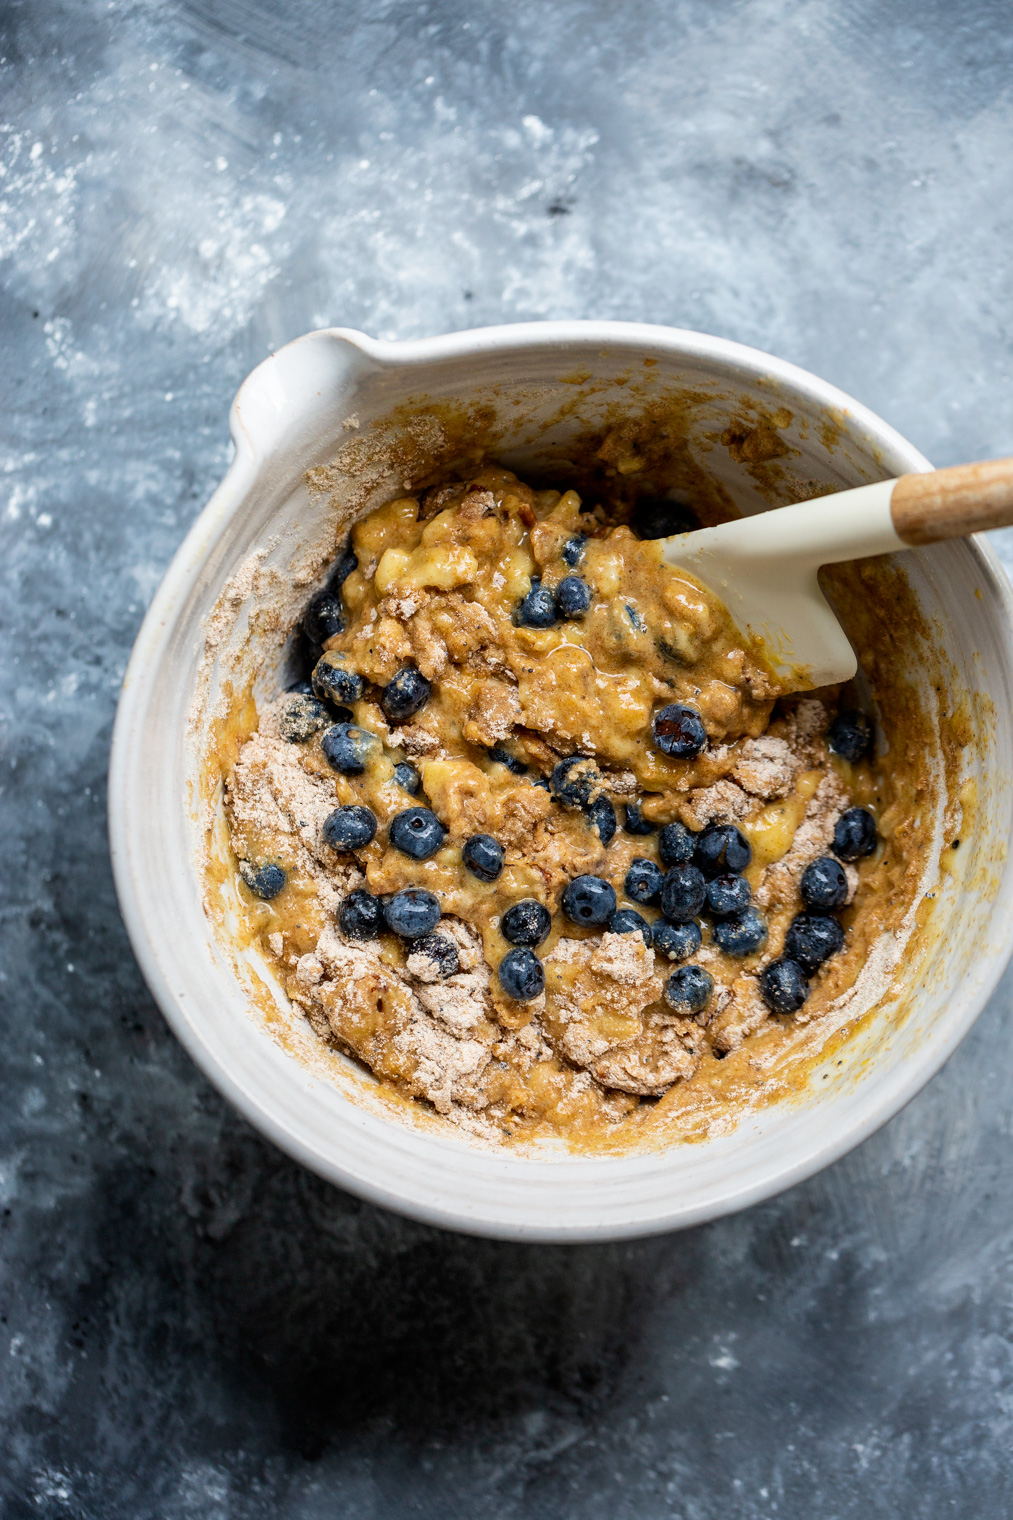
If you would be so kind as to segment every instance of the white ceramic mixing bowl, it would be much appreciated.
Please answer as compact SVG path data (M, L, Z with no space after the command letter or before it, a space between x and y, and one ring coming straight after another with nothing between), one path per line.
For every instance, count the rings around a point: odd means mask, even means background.
M140 965L171 1026L208 1077L262 1133L323 1177L383 1205L440 1225L506 1238L566 1241L634 1236L708 1220L776 1193L838 1158L899 1110L942 1065L983 1007L1009 956L1013 930L1007 847L1013 823L1013 649L1010 590L989 548L976 541L941 544L906 556L911 581L944 659L944 704L965 703L971 733L964 764L977 798L977 823L963 845L960 876L941 877L935 912L944 924L897 1007L866 1022L794 1101L749 1113L731 1132L659 1152L597 1158L550 1150L539 1156L479 1148L437 1122L399 1123L369 1099L368 1080L353 1064L320 1048L316 1060L289 1025L266 1019L251 1000L247 953L220 941L201 906L199 774L209 731L186 737L208 620L225 583L260 550L263 564L281 570L334 536L327 507L307 494L302 475L369 433L376 419L458 414L480 400L498 432L496 456L512 468L550 470L580 429L666 385L697 395L690 438L700 460L746 513L769 505L751 471L715 441L742 408L786 408L783 434L797 452L778 463L785 477L838 488L927 467L924 458L884 423L825 382L762 353L696 333L629 324L566 322L496 328L401 344L376 342L343 329L310 333L263 362L243 384L230 415L235 461L176 556L150 607L126 674L114 735L110 785L110 832L120 903ZM278 636L257 633L255 579L235 601L237 639L246 638L245 661L263 661L259 689L270 689L281 660ZM404 481L361 451L348 455L350 476L370 472L367 506L403 492ZM200 705L211 711L226 663L217 662Z

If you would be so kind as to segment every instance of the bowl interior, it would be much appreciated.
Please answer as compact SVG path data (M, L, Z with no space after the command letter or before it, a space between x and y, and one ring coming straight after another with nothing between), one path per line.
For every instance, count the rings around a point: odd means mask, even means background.
M484 452L520 473L558 483L604 467L635 472L667 425L676 479L707 479L731 509L742 513L926 466L920 456L876 418L812 377L751 351L694 334L605 324L548 324L389 346L339 331L310 334L259 366L238 394L232 420L237 458L182 548L151 608L128 671L115 739L110 799L115 866L125 916L145 974L175 1030L213 1081L273 1140L318 1172L390 1207L455 1227L517 1238L576 1239L643 1233L707 1219L774 1192L832 1160L895 1112L938 1067L972 1022L1002 970L1011 943L1007 850L1013 819L1010 610L1005 579L982 547L960 542L911 553L905 567L927 629L885 627L908 642L925 703L960 716L966 741L947 807L937 809L937 843L961 816L962 849L926 866L926 913L933 923L883 1006L811 1073L794 1101L749 1112L735 1128L669 1150L595 1159L545 1147L538 1154L480 1149L435 1121L395 1122L358 1068L321 1048L272 987L271 970L240 944L238 901L224 935L213 933L202 903L201 857L208 841L225 853L219 796L208 785L207 751L223 744L222 714L237 690L275 691L291 650L286 635L351 518ZM318 489L308 490L304 474L316 469Z

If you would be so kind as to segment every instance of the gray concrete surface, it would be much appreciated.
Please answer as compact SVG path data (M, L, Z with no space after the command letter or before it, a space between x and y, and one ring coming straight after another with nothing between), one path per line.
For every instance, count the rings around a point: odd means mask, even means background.
M762 1207L687 1234L610 1247L529 1249L450 1236L377 1212L307 1176L233 1116L175 1045L139 978L114 903L104 832L104 767L117 688L145 602L227 460L226 408L240 379L273 345L332 321L393 338L516 319L601 315L685 325L742 339L811 367L872 405L939 463L1013 451L1010 393L1013 212L1013 14L1000 0L364 0L9 0L0 67L0 256L3 260L2 723L0 1230L0 1515L104 1520L460 1516L473 1520L1006 1517L1013 1509L1013 1311L1012 982L1007 980L957 1056L900 1118L823 1176Z

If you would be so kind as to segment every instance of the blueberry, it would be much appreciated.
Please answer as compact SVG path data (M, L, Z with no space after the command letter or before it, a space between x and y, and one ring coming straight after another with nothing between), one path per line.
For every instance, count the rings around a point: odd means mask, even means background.
M504 848L492 835L479 833L471 836L463 845L462 856L465 866L482 881L489 882L496 880L502 871L504 860Z
M535 946L543 942L550 932L551 919L548 909L535 899L524 899L511 905L502 916L500 928L504 938L513 945Z
M518 1001L529 1001L539 996L545 988L544 968L536 955L529 948L517 948L507 952L498 966L498 976L501 988L506 995Z
M379 742L374 735L350 723L342 722L332 726L323 735L321 743L324 755L332 768L344 775L361 775L365 771L367 761L372 751L378 750Z
M706 744L706 734L701 718L695 709L674 702L660 710L653 719L652 729L655 742L664 753L679 758L691 758L699 754Z
M528 594L518 603L515 613L515 623L520 626L542 629L554 626L558 620L556 602L552 591L542 585L540 579L533 579Z
M363 848L374 839L377 829L377 819L369 808L359 805L348 805L337 808L327 817L322 826L322 834L327 844L338 851L352 851Z
M695 964L688 964L680 967L669 975L664 987L664 998L670 1008L679 1013L698 1013L705 1007L711 996L714 985L713 978L705 969Z
M644 917L633 909L624 908L616 910L608 920L608 931L619 935L641 932L646 946L650 948L652 941L651 926Z
M439 900L433 893L421 888L407 888L399 891L386 900L382 906L383 916L389 928L401 937L413 940L429 934L435 927L441 916Z
M590 606L592 598L591 586L579 576L571 575L562 579L557 585L555 594L556 604L559 612L564 618L573 620L582 617Z
M745 957L758 951L766 942L768 935L767 924L756 908L750 907L738 916L718 921L713 928L714 941L724 953L737 957Z
M627 833L638 836L650 835L655 832L656 826L645 819L642 810L642 804L638 801L626 803L625 816L625 829Z
M414 766L407 761L397 763L394 767L393 778L399 787L412 796L417 796L421 789L422 783L420 774Z
M710 825L695 838L694 864L709 878L730 872L738 874L745 870L752 858L751 845L735 825Z
M312 683L309 679L292 682L286 689L286 693L291 694L313 697L314 695Z
M350 939L363 940L375 938L384 930L384 917L380 899L364 889L357 889L347 896L338 909L337 920L340 928Z
M664 878L664 873L654 861L644 857L637 857L632 860L625 877L623 890L626 896L641 904L649 903L658 897Z
M641 539L653 540L695 530L699 525L695 515L689 507L667 498L645 498L637 503L631 518L631 527Z
M411 947L411 956L421 955L433 963L438 976L442 979L455 975L460 970L459 953L453 942L441 935L434 933L430 933L414 941Z
M667 867L689 863L693 858L697 838L679 822L674 822L665 826L660 833L658 842L661 861Z
M823 911L839 908L845 904L848 893L848 883L844 870L832 856L824 856L812 861L804 870L800 883L800 893L807 908Z
M318 648L329 638L344 631L345 627L345 619L342 599L340 593L336 590L325 589L312 600L303 617L303 630L311 645Z
M550 791L550 784L548 778L542 777L536 777L531 780L532 786L546 791Z
M358 567L357 557L352 549L350 540L347 540L341 555L336 561L327 582L328 589L333 590L338 589L352 572Z
M751 899L751 886L744 876L729 873L716 877L709 882L707 888L707 909L715 918L729 918L741 914L749 906Z
M676 865L667 872L661 890L661 908L665 918L674 923L684 923L696 917L703 908L706 896L706 883L700 871L694 865Z
M869 855L875 850L877 843L877 833L874 819L866 809L858 807L847 810L838 820L834 830L833 851L843 860L852 862Z
M400 723L411 717L429 700L432 690L431 684L415 667L402 667L383 689L381 696L381 707L386 718L391 722Z
M652 940L654 950L671 961L684 961L694 954L701 944L702 937L700 927L694 920L674 926L663 919L655 922L652 926Z
M615 809L610 799L604 795L599 797L587 807L587 815L589 823L598 834L603 846L607 847L614 837L617 825Z
M513 775L525 775L528 768L526 764L501 746L497 746L489 751L489 759L506 767Z
M843 949L845 944L845 933L838 920L827 915L803 913L795 917L789 928L784 943L784 952L787 957L797 962L809 977L829 958Z
M331 664L325 656L315 666L312 677L313 690L318 698L345 705L357 701L363 696L364 682L361 676L339 665Z
M870 749L873 733L871 722L865 714L856 710L846 710L838 713L831 725L829 733L829 743L831 749L848 761L854 763L861 759Z
M433 812L428 808L416 806L404 810L395 815L389 826L389 840L392 845L413 859L420 860L428 859L442 847L447 831Z
M771 1011L784 1015L794 1014L803 1006L808 996L808 982L800 963L788 958L770 962L760 974L759 981L761 996Z
M268 863L256 868L246 861L241 861L239 868L242 879L253 894L263 900L273 900L282 890L286 884L287 877L285 871L276 864Z
M643 633L647 631L647 625L645 620L642 615L632 603L626 603L625 608L626 615L634 631L638 633Z
M550 775L550 792L563 806L575 811L583 811L590 805L592 795L600 794L603 789L601 774L594 760L587 756L574 755L558 762Z
M287 699L278 719L279 732L290 743L303 742L331 722L328 710L315 696L292 692Z
M573 567L577 565L583 557L586 546L586 535L579 533L566 541L562 547L561 554L564 561L568 566Z
M592 875L582 875L573 879L564 890L561 901L564 913L575 923L590 927L603 926L616 910L617 902L615 890L607 881Z

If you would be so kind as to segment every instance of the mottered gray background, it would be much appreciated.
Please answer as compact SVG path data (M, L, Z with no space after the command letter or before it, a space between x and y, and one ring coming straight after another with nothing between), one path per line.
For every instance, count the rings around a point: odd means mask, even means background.
M960 1052L907 1110L846 1160L780 1198L715 1225L639 1243L566 1248L524 1247L453 1236L387 1215L323 1184L275 1151L227 1108L179 1050L140 980L114 901L105 837L104 771L117 689L142 613L170 557L229 460L226 409L243 375L274 347L314 326L340 323L393 339L504 321L601 316L689 326L755 344L823 374L882 414L939 464L1012 451L1013 13L999 0L285 0L6 0L0 49L0 258L2 262L0 946L0 1516L84 1520L297 1520L467 1516L469 1520L612 1520L1004 1516L1013 1509L1013 1031L1007 978Z

